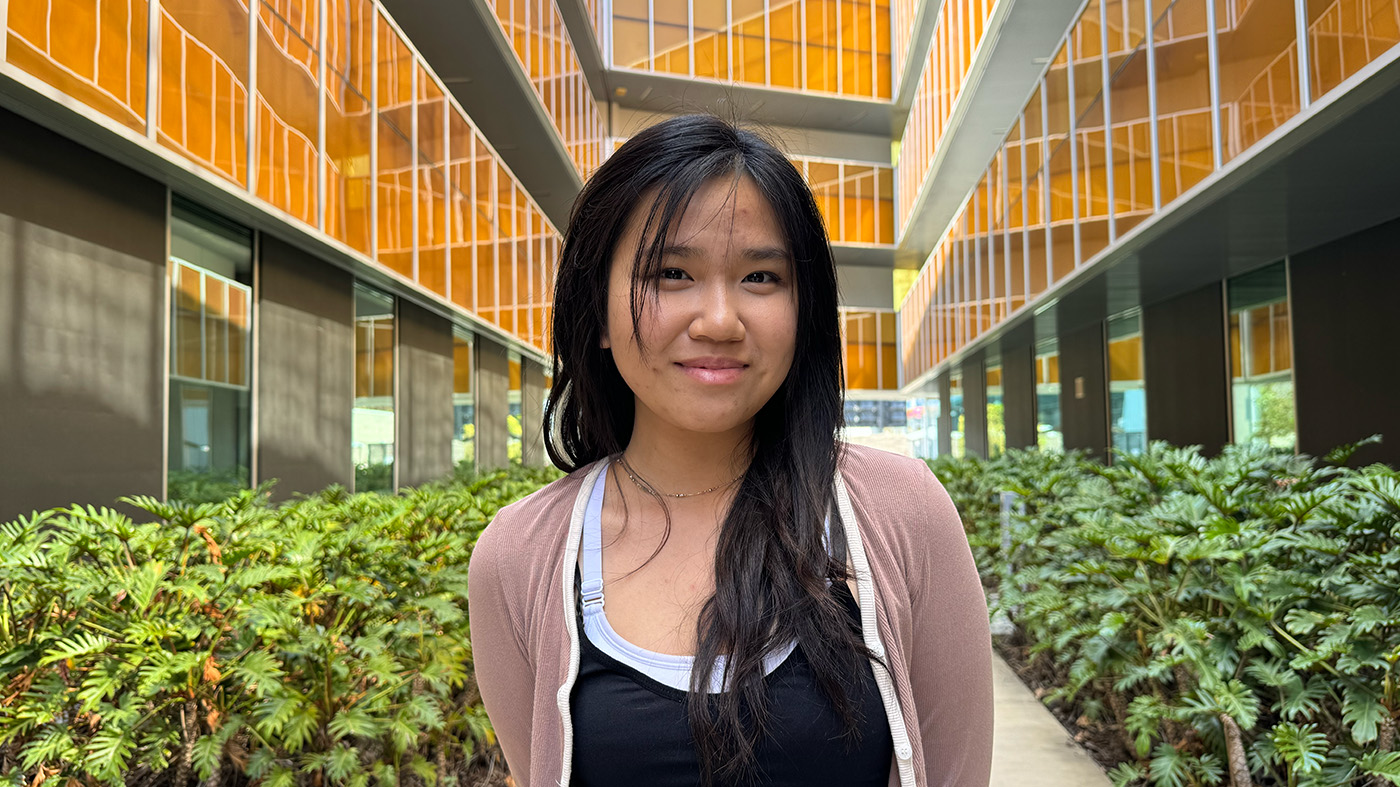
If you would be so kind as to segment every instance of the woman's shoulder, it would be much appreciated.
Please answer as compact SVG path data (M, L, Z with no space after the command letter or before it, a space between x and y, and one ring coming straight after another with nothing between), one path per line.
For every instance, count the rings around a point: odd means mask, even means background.
M550 564L561 556L563 543L567 536L575 504L585 477L594 466L590 464L552 482L524 497L499 509L479 538L473 553L473 564L479 560L494 563L503 576L520 576L535 573L531 569Z
M926 490L932 485L938 485L938 481L925 461L910 456L859 444L845 443L843 447L840 469L852 498L882 500L888 502L915 492Z
M903 565L913 555L923 555L932 545L966 543L966 536L958 513L947 493L924 460L866 446L845 444L841 466L841 474L859 521L869 528L878 546L887 550Z

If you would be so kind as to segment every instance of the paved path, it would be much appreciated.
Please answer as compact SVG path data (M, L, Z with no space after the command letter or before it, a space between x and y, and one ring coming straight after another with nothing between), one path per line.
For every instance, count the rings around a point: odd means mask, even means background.
M1012 669L998 655L993 655L995 721L993 762L991 776L991 787L1109 787L1110 781L1094 760L1075 743L1060 723L1017 677Z

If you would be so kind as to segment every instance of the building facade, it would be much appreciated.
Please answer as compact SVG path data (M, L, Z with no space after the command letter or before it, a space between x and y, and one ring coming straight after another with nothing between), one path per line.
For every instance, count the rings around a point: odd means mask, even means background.
M0 0L0 444L0 520L72 501L107 505L119 495L180 496L205 484L244 486L276 478L281 497L337 483L356 489L393 489L443 477L461 465L543 464L542 408L550 380L549 316L562 227L583 180L627 137L661 117L699 109L762 125L781 143L814 188L828 224L841 276L850 437L928 456L1029 447L1137 451L1153 438L1208 447L1254 438L1312 453L1389 429L1393 368L1381 350L1398 330L1382 302L1396 281L1400 206L1388 134L1400 108L1400 4L1383 0L521 0ZM1396 460L1385 443L1358 457Z
M1041 4L945 3L902 139L906 150L898 166L901 250L928 254L900 307L902 382L920 416L915 437L922 452L991 455L1007 447L1075 448L1103 457L1141 450L1149 439L1202 447L1211 454L1230 442L1260 441L1318 456L1376 433L1391 439L1357 453L1357 462L1400 460L1400 423L1390 405L1398 370L1364 348L1388 347L1398 328L1382 301L1400 280L1383 259L1400 251L1400 204L1385 140L1399 115L1400 4L1377 0L1092 0L1077 6L1047 35Z

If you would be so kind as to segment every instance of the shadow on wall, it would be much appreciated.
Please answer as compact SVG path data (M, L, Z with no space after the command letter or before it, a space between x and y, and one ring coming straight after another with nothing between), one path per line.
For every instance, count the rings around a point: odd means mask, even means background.
M22 512L79 501L110 505L118 494L161 493L162 422L162 344L163 278L161 265L11 216L0 214L0 447L0 522Z

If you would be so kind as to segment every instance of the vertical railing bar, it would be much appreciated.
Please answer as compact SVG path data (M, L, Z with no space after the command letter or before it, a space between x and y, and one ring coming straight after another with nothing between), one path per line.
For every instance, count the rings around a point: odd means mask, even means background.
M1153 211L1159 211L1162 205L1161 168L1159 152L1159 127L1155 54L1155 13L1152 0L1144 0L1146 19L1145 53L1147 58L1147 79L1149 111L1149 142L1152 179Z
M1035 176L1027 172L1028 162L1026 148L1026 136L1025 115L1023 111L1018 120L1022 143L1020 153L1021 167L1022 253L1023 275L1023 303L1029 303L1031 298L1030 289L1031 269L1029 248L1030 238L1030 225L1029 204L1026 196L1030 179ZM1043 149L1043 139L1039 147Z
M372 260L379 260L379 192L378 185L379 171L378 162L379 154L378 147L380 105L379 104L379 2L375 0L371 11L372 17L370 27L371 58L370 103L371 110L369 183L370 229L370 246Z
M1307 22L1307 0L1295 0L1295 18L1299 98L1300 111L1308 109L1311 103L1311 58L1309 34Z
M771 13L771 0L763 0L764 7L763 24L764 84L771 86L772 82L771 49L771 27L770 23Z
M696 76L696 60L695 56L696 46L694 18L694 12L695 0L687 0L686 6L687 10L687 23L688 41L687 45L688 61L688 73L692 78Z
M734 61L734 47L733 42L735 22L733 15L733 4L732 0L725 0L725 9L727 53L727 67L726 78L731 81L736 81Z
M1216 16L1217 0L1206 0L1207 12L1208 58L1212 127L1213 170L1218 170L1223 164L1223 136L1221 126L1222 115L1218 42L1218 26Z
M478 312L479 304L479 283L478 268L479 264L478 249L480 244L477 232L479 218L478 214L480 209L477 204L478 187L477 180L477 132L473 126L471 130L470 177L470 210L469 215L471 222L469 227L471 255L472 259L470 264L471 284L471 292L470 303L465 305L474 313Z
M415 56L411 61L413 65L410 75L410 110L409 135L410 161L409 174L411 179L410 232L412 281L420 282L419 259L420 220L419 197L419 172L420 164L418 107L419 103L419 75L424 66Z
M1011 157L1004 154L1001 169L1002 218L1003 226L1002 234L1003 242L1002 256L1003 262L1003 283L1004 315L1008 318L1012 309L1011 300L1011 285L1012 269L1011 262L1012 234L1009 229L1010 215L1009 175L1006 162ZM1018 133L1019 147L1024 150L1024 139Z
M453 110L445 95L442 102L442 162L443 196L442 215L445 223L442 229L444 256L444 288L446 300L451 304L453 295L452 278L453 271L452 262L454 233L452 229L454 213L452 195L453 191L450 117Z
M1066 71L1067 87L1068 134L1067 143L1069 147L1071 171L1070 176L1071 193L1073 252L1072 270L1082 264L1080 195L1079 150L1076 82L1075 78L1077 47L1071 28L1071 34L1067 36L1065 50L1067 57Z
M836 44L834 48L836 55L837 93L844 94L844 70L843 57L844 51L842 39L842 17L845 4L856 0L828 0L828 2L835 2L837 11L836 16Z
M1042 78L1040 86L1042 127L1041 132L1041 146L1042 161L1040 170L1041 182L1040 190L1042 199L1042 209L1044 224L1046 256L1045 260L1047 289L1053 282L1053 262L1054 252L1052 228L1052 196L1050 192L1051 184L1049 173L1050 150L1049 133L1049 105L1045 79Z
M647 0L647 29L648 57L646 71L655 71L655 19L654 0Z
M1104 154L1106 177L1106 211L1109 245L1116 241L1115 198L1115 177L1113 159L1113 135L1111 89L1112 72L1110 63L1107 2L1100 2L1100 23L1102 78L1102 106L1104 121Z
M803 90L808 90L807 77L807 0L798 0L799 6L799 28L798 33L793 44L797 47L799 74L798 86Z
M879 21L875 13L875 0L869 0L869 8L871 8L871 99L879 96ZM909 55L909 35L906 25L899 25L900 29L904 29L904 57L895 57L895 53L890 52L889 63L889 95L899 95L899 80L903 77L904 61ZM896 8L890 7L890 29L895 29L896 25L892 18ZM903 365L900 365L900 375L903 375Z
M837 229L833 234L842 242L851 242L851 238L846 237L846 225L845 221L846 203L845 187L846 183L845 163L837 163L837 184L836 191L838 200L837 223Z
M257 194L256 154L258 149L257 124L258 94L258 64L257 53L260 0L248 0L249 21L248 26L248 82L245 118L245 163L247 179L247 191L251 194Z
M326 153L327 99L327 84L328 68L327 64L328 20L328 0L319 0L318 7L319 30L318 39L318 52L319 56L318 75L319 92L318 101L318 128L316 185L318 203L316 220L318 229L324 232L326 227L327 178L326 173L327 159Z
M145 132L148 139L154 140L157 134L159 105L158 101L161 51L160 44L160 28L161 0L149 0L148 8L147 67L146 73ZM5 45L8 35L0 35L0 61L5 58ZM8 18L4 13L8 0L0 0L0 19Z

